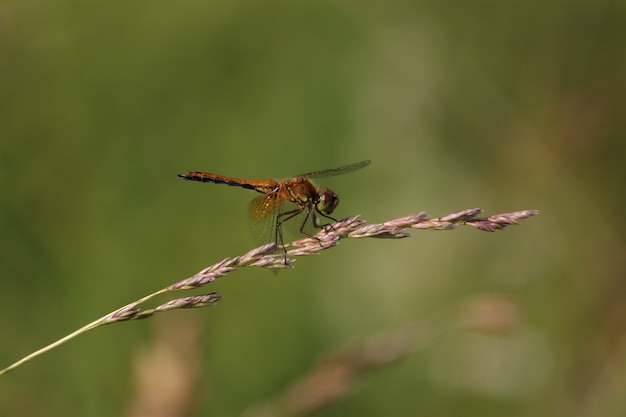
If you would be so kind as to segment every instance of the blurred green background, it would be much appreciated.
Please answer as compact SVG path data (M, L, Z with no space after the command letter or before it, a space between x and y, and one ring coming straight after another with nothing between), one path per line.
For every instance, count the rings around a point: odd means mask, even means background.
M626 255L625 246L626 112L626 7L624 1L520 2L345 2L339 1L197 2L0 2L0 368L104 314L225 258L253 248L244 211L254 193L222 186L182 182L175 174L194 169L249 178L278 178L367 159L374 161L367 169L322 182L341 196L337 217L358 214L373 223L424 210L434 217L476 206L491 214L534 208L542 213L500 233L488 234L465 228L447 232L418 231L406 240L349 240L317 257L299 258L294 269L274 275L262 269L237 270L204 289L225 296L215 308L167 313L145 321L116 324L88 333L0 378L0 415L21 416L250 415L285 391L330 352L420 320L443 327L436 317L454 312L466 299L494 293L518 305L520 323L511 333L492 337L457 332L432 340L400 362L358 377L342 401L314 414L328 416L622 416L626 414ZM140 413L149 396L180 398L178 411ZM157 352L187 352L172 364Z

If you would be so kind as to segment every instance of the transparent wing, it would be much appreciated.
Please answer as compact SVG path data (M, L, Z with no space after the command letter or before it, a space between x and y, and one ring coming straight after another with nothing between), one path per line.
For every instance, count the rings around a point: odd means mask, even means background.
M264 194L257 197L250 202L248 208L248 221L252 236L256 244L261 245L272 242L276 242L277 238L276 233L276 222L279 214L284 203L284 199L280 198L279 193L273 192L274 193ZM277 242L279 245L281 242Z
M369 160L365 160L363 161L343 166L337 168L327 169L299 175L300 176L305 176L311 178L320 178L338 175L348 173L365 167L372 162Z

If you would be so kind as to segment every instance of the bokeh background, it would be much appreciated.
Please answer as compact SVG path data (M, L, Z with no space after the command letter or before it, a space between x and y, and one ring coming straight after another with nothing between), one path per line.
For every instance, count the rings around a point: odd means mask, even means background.
M193 169L249 178L278 178L372 158L370 168L322 182L341 196L337 217L357 214L376 223L422 210L434 216L478 206L490 214L533 208L542 214L494 235L466 228L443 232L419 231L405 240L349 240L317 257L299 258L294 269L276 274L253 268L235 271L206 288L225 297L216 307L168 313L145 321L116 324L90 332L0 378L0 416L220 416L289 414L287 394L330 356L371 346L382 356L418 334L415 350L335 387L322 377L301 396L311 400L323 386L342 396L312 415L337 416L622 416L626 414L626 255L625 246L626 112L626 7L623 1L517 2L350 2L346 1L86 2L62 0L51 3L25 0L0 2L0 368L102 315L227 257L241 254L252 247L244 210L253 193L223 186L182 182L175 174ZM503 331L493 335L446 330L469 301L494 300L504 306Z

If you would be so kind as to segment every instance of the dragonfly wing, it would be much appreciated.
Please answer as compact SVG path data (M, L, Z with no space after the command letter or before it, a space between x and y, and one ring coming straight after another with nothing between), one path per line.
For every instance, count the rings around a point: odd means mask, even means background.
M362 168L370 164L372 162L369 160L363 161L347 165L336 168L327 169L304 174L299 175L304 176L311 178L320 178L338 175L348 173Z
M267 243L276 242L277 238L276 233L276 224L278 216L284 203L284 199L280 198L279 194L274 192L268 194L264 194L257 197L251 201L248 207L248 216L249 226L254 240L259 246Z

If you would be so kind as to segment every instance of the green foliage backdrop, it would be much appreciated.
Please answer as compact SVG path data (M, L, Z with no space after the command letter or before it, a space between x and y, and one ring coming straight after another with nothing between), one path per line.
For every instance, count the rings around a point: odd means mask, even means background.
M626 414L625 255L626 51L624 44L626 6L622 1L522 2L286 2L86 2L63 0L50 3L27 0L0 4L0 368L99 316L227 257L240 254L252 247L244 210L253 193L216 185L184 183L175 174L197 169L248 178L283 177L367 159L374 161L367 169L323 182L341 195L338 217L357 214L374 223L425 209L433 217L469 207L482 207L490 214L536 207L542 214L504 232L489 234L468 230L416 232L412 239L347 241L320 256L297 260L295 269L274 275L259 269L238 270L210 286L225 297L217 306L98 329L0 378L0 416L132 416L141 390L140 365L159 340L186 340L195 384L182 392L188 415L234 416L273 399L329 352L383 331L454 310L470 296L502 294L518 305L521 324L507 336L480 337L456 333L433 341L403 361L362 377L343 401L317 414L330 416L431 415L496 416L617 416ZM154 391L166 397L173 373L157 373L164 361L152 362Z

